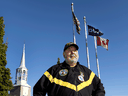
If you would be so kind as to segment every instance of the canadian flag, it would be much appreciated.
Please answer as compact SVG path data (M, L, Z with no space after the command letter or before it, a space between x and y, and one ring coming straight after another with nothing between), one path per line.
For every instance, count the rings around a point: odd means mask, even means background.
M109 40L108 39L102 38L98 36L97 37L97 46L101 46L108 50L108 44Z

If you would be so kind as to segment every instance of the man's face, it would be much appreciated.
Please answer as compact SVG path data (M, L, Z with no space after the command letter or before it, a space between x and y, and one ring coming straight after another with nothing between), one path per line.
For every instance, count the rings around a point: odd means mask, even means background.
M74 46L71 46L65 50L63 54L64 57L67 63L77 63L79 57L78 52Z

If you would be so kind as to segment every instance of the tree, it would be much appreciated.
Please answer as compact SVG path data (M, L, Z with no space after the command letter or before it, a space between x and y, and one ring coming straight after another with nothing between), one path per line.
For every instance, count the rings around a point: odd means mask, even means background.
M8 46L8 44L7 43L3 43L3 37L5 34L4 28L5 28L3 17L0 17L0 96L8 96L8 91L12 89L13 87L13 85L11 79L10 81L11 77L10 74L11 76L10 69L8 68L6 68L7 62L6 57L6 53Z
M60 58L58 58L58 60L57 64L60 64Z

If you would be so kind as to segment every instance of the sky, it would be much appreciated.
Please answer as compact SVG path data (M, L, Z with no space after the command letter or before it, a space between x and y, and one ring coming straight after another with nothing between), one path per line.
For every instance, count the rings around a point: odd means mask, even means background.
M8 48L6 53L7 55L7 63L6 68L10 68L11 75L13 84L15 83L16 70L20 65L23 49L23 45L25 41L25 65L28 70L28 79L27 83L31 86L31 96L33 92L33 87L43 74L46 70L57 63L57 58L60 58L60 62L64 61L63 53L64 45L69 42L73 42L73 23L71 9L71 3L74 2L74 12L76 16L80 22L81 32L80 30L80 35L75 31L76 42L79 47L79 63L87 67L87 61L85 39L85 30L83 18L85 15L87 24L92 26L104 33L105 34L100 37L104 38L109 39L108 51L104 48L100 46L97 47L97 52L99 63L101 82L102 82L106 92L106 96L128 96L128 53L128 42L127 44L128 38L128 27L127 29L128 21L128 0L1 0L0 11L0 16L4 17L5 30L4 41L5 43L8 37ZM90 69L97 75L96 55L95 54L94 37L88 35L89 61L90 59Z

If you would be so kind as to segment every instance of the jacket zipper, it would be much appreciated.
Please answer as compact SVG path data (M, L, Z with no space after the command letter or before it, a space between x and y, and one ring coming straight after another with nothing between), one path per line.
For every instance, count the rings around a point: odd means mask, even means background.
M78 96L77 86L76 82L76 78L75 77L75 81L76 89L76 96Z
M77 86L76 82L77 76L75 76L75 80L76 90L76 96L78 96ZM73 71L73 76L74 74L74 69Z

